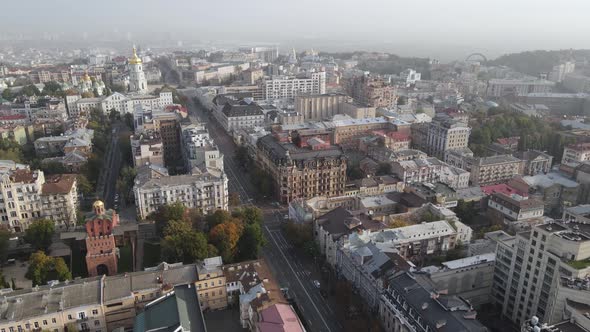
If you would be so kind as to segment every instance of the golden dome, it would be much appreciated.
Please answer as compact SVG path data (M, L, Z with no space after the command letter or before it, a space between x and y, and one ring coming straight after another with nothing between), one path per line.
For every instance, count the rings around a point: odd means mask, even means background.
M87 82L91 81L91 79L87 72L85 72L84 76L82 78L83 81L87 81Z
M104 208L104 203L100 200L98 200L93 203L93 207L94 209L99 208Z
M129 60L129 64L141 64L142 62L142 60L137 56L136 49L137 48L133 47L133 55Z

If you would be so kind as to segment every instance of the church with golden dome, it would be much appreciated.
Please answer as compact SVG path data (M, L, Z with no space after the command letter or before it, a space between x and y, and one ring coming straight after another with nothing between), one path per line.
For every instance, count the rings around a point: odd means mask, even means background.
M128 60L129 72L129 91L141 94L146 94L148 91L147 84L147 80L143 71L143 63L141 59L137 54L137 51L135 47L133 47L133 53L132 57Z

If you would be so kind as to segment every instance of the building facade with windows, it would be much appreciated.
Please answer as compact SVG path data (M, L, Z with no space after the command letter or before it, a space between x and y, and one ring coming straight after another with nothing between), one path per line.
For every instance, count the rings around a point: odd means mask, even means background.
M313 147L301 148L292 143L279 142L273 135L267 135L257 140L257 164L270 175L273 181L277 198L284 203L288 203L298 198L308 199L317 196L338 196L344 193L346 181L346 171L347 163L346 158L341 147L322 143L317 150Z
M289 98L294 98L300 94L326 94L326 72L313 72L304 77L273 76L273 77L264 79L262 83L265 100L271 100Z

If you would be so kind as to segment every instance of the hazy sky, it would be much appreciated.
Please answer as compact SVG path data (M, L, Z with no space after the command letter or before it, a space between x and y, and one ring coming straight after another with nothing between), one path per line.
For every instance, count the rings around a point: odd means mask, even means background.
M347 45L389 44L401 54L435 51L441 47L480 50L486 50L493 53L531 49L590 48L590 0L402 0L249 0L219 0L213 1L191 0L100 0L96 1L48 0L3 1L0 17L0 32L56 32L83 33L112 32L131 33L132 38L142 39L163 31L176 38L201 40L266 41L270 42L340 40Z

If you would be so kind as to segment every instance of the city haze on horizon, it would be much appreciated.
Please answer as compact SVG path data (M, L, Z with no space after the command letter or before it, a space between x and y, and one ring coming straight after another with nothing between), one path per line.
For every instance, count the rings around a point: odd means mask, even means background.
M549 0L529 1L514 1L502 0L491 2L456 0L443 2L429 0L418 3L402 3L398 1L370 0L365 1L335 0L284 2L261 0L254 2L226 0L209 3L181 0L170 3L153 0L101 1L102 10L89 11L85 5L69 0L59 0L50 2L22 1L3 4L4 15L0 15L0 45L18 35L40 38L58 36L58 41L88 41L101 35L104 39L145 43L168 41L231 41L236 44L275 43L281 46L282 53L289 47L304 48L312 47L324 51L349 51L360 50L392 52L399 55L438 58L446 60L459 59L473 52L481 52L493 58L505 53L539 49L589 49L590 43L585 35L590 29L590 22L585 17L590 10L590 1L566 0L557 5Z

